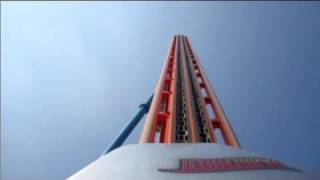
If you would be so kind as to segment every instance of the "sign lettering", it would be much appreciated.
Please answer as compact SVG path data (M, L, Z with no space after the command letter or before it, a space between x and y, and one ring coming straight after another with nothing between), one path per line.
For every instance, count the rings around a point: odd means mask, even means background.
M214 172L230 171L249 170L273 169L294 170L298 170L287 166L283 164L278 161L272 159L261 157L238 157L236 158L229 158L207 159L180 159L180 167L177 169L159 169L160 172L183 173L193 173Z

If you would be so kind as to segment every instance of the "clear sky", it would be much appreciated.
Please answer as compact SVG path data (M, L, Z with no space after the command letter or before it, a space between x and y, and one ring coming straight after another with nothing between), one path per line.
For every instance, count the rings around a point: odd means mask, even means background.
M98 158L111 140L138 109L138 105L146 100L154 90L170 41L174 34L181 33L188 36L206 71L244 149L254 151L279 160L290 165L313 172L319 170L320 150L320 2L197 2L1 2L1 175L3 180L53 180L64 179ZM138 143L142 122L126 143Z

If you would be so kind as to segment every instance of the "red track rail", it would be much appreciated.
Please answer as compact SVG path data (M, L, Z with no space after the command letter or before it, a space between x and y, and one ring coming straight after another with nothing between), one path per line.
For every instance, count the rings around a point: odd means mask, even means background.
M153 99L139 143L162 143L185 142L190 142L194 143L201 142L217 143L216 131L220 130L225 144L235 147L241 147L235 135L229 122L226 117L220 104L198 59L192 49L189 41L186 36L177 35L173 39L167 58L162 70ZM183 114L175 108L184 107ZM183 96L183 105L178 99L181 96ZM176 95L179 90L179 97ZM179 73L179 78L176 77ZM177 83L181 84L179 87ZM181 117L184 121L182 122ZM181 129L183 127L186 129Z

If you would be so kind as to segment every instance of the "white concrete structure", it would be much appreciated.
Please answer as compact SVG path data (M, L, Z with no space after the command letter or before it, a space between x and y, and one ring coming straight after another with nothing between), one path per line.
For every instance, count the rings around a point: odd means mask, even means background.
M228 147L224 145L218 144L204 143L198 144L180 143L178 144L136 144L123 146L103 156L95 161L72 176L67 179L72 180L234 180L232 179L241 180L296 180L317 179L317 178L309 176L302 171L283 169L270 169L248 170L241 170L217 172L184 173L166 172L159 171L159 169L178 169L180 165L180 159L208 159L238 157L263 157L262 155L248 152L241 149Z

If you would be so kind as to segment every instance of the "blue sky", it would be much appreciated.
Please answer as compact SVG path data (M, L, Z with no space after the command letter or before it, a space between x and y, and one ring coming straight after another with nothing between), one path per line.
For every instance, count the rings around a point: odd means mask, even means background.
M320 113L319 109L320 95L320 2L314 2L131 2L1 2L1 178L5 180L21 180L64 179L100 156L107 145L128 120L134 115L139 105L149 97L155 87L171 39L175 33L185 34L189 37L223 106L244 149L264 154L296 167L312 172L317 171L320 158ZM142 123L140 123L126 143L138 143Z

